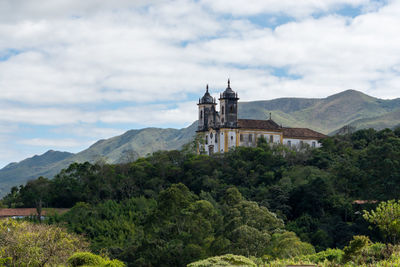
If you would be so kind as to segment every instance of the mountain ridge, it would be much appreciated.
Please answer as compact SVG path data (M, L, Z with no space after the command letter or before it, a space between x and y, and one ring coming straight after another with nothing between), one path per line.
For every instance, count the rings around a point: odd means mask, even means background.
M239 119L267 119L272 113L272 119L286 127L300 127L309 128L325 134L333 134L346 125L350 125L356 129L368 127L379 130L387 127L392 128L400 124L400 98L386 100L373 97L353 89L349 89L342 92L323 98L281 98L269 100L261 100L245 102L239 102ZM50 150L41 155L37 155L18 162L10 163L0 170L0 197L8 192L12 186L22 184L39 176L52 177L62 169L67 167L74 162L88 162L104 161L111 163L127 162L158 150L164 150L179 149L183 145L191 141L197 128L197 121L189 126L181 129L151 127L147 128L129 130L121 135L99 140L86 149L74 154L73 153Z

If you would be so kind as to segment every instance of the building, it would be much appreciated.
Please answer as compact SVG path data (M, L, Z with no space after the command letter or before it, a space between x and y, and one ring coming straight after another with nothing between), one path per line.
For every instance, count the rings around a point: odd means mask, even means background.
M0 208L0 219L7 218L20 219L28 217L36 217L38 216L38 212L36 208ZM69 209L62 208L58 208L56 209L52 209L50 210L50 214L52 215L56 213L60 215L68 211ZM42 210L41 213L41 218L43 219L48 214L47 210Z
M19 219L27 217L36 217L38 216L37 209L35 208L4 208L0 209L0 218L15 218L13 219L19 218ZM42 212L43 217L46 213L46 211L42 211Z
M320 147L319 140L327 136L307 128L290 128L280 126L270 118L266 120L238 119L238 94L233 91L228 80L228 85L225 91L220 94L219 103L219 112L216 108L217 104L216 99L210 95L208 86L207 84L205 95L199 99L198 108L199 112L198 117L198 126L197 135L200 141L198 146L199 152L203 151L208 154L220 152L227 152L231 147L244 146L251 147L256 146L257 139L262 136L271 144L283 144L292 147L302 147L308 145L311 147Z

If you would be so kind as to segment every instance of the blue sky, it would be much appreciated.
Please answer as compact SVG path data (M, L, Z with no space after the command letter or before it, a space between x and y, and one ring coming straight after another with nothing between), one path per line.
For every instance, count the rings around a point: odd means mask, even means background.
M231 77L232 85L243 101L291 97L324 97L348 89L355 89L380 98L399 98L398 88L400 83L400 36L398 28L400 24L400 1L346 0L189 0L166 1L124 0L109 1L51 0L25 1L2 0L0 7L0 166L45 152L50 149L74 152L81 151L99 139L112 137L131 129L147 127L186 127L196 119L197 110L196 101L203 94L207 83L215 96L226 87L226 78Z

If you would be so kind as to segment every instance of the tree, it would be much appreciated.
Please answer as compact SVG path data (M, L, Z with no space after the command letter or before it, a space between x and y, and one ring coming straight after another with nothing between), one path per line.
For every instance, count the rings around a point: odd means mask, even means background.
M291 232L284 232L282 233L274 233L272 236L271 241L267 249L268 254L276 258L291 258L296 256L312 254L316 252L313 247L310 243L303 242L297 237L295 233Z
M394 244L400 243L400 200L396 201L394 200L390 200L386 202L381 202L375 210L369 211L364 210L363 216L368 222L376 225L383 233L388 240Z
M55 265L64 264L73 253L86 250L88 246L87 242L80 236L68 233L60 227L16 221L12 219L0 220L0 258L11 258L11 266L34 266Z
M49 194L50 183L49 179L43 177L39 177L38 179L30 181L23 187L20 190L21 195L23 196L23 200L24 206L33 207L37 208L37 217L39 221L41 221L42 211L43 205L48 204L49 200Z

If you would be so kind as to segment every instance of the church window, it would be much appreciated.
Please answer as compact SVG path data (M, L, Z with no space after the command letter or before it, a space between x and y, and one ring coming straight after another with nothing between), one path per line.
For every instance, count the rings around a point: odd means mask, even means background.
M222 116L224 113L224 106L222 106Z
M203 117L203 111L200 111L200 119L204 118Z
M243 134L240 134L240 141L243 142Z
M231 136L231 140L233 140L233 136Z
M272 135L270 135L270 138L269 142L272 143L274 142L274 136Z
M224 123L224 118L223 119L222 117L221 122Z
M252 134L249 134L249 142L252 142Z
M213 138L213 133L210 133L210 138Z
M231 105L230 108L230 112L233 112L233 105Z
M215 135L215 143L219 142L217 140L217 135Z

